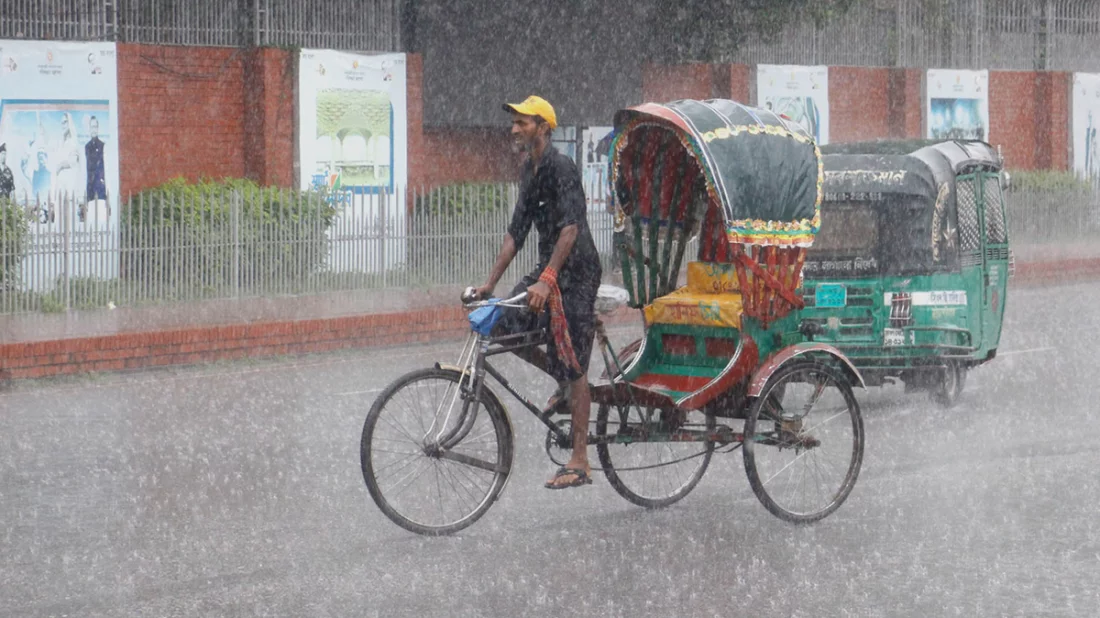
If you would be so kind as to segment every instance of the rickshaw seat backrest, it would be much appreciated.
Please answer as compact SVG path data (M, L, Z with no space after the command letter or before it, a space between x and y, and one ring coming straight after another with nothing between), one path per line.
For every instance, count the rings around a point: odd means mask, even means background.
M740 288L736 270L732 263L694 261L688 263L687 272L687 286L692 292L713 294L738 292Z
M738 278L733 264L694 261L687 264L687 285L655 300L644 308L647 324L672 324L715 327L740 328L741 315L743 311L743 301L738 289Z
M623 219L618 222L614 244L622 265L623 283L630 296L630 307L642 308L679 287L679 276L688 246L695 235L708 202L704 178L697 162L680 144L676 134L664 127L654 126L641 128L623 154L624 161L622 173L631 179L647 178L648 182L626 182L618 187L620 204L629 204L628 213L619 214Z

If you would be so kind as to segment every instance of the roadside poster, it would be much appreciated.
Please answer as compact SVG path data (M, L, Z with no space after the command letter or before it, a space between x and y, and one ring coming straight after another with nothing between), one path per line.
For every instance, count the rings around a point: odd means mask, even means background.
M1076 73L1074 76L1071 123L1074 170L1082 177L1087 178L1100 179L1100 137L1097 130L1100 125L1100 74L1084 73Z
M934 139L966 139L989 140L988 70L951 70L929 69L926 75L926 137Z
M402 54L367 55L327 50L305 49L301 51L299 71L299 168L301 189L326 189L338 211L329 231L330 249L327 267L331 272L360 272L381 273L405 261L405 242L391 239L405 235L407 211L403 196L408 184L406 55Z
M787 117L802 126L820 144L828 144L829 137L828 66L773 65L757 65L757 106Z
M300 175L302 189L324 184L341 187L354 193L386 191L392 192L395 186L405 187L407 183L407 122L406 59L404 54L365 55L326 50L301 50L299 78Z
M119 186L117 73L115 44L11 40L0 40L0 196L23 206L30 222L30 243L28 259L35 263L23 269L25 287L35 290L49 290L61 275L110 279L118 276L118 209ZM33 271L34 281L27 279Z
M587 206L589 225L598 250L604 254L611 254L612 217L609 212L610 204L610 190L608 180L608 171L610 140L613 127L609 126L585 127L582 132L581 153L579 160Z

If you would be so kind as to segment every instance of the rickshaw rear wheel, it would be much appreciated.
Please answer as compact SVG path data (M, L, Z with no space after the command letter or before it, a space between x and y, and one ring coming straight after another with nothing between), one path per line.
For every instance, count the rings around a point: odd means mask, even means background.
M864 432L860 409L847 377L835 368L816 361L799 361L780 368L768 381L760 395L751 402L744 429L744 462L749 482L756 496L771 513L788 522L802 524L815 522L834 512L846 499L854 486L860 470L864 447Z
M595 434L612 440L599 442L596 447L598 458L610 485L624 498L634 504L647 508L659 508L668 506L682 499L695 488L709 465L715 446L713 440L683 441L668 440L670 416L657 410L635 405L612 406L601 403L597 413ZM715 415L708 411L688 411L683 423L674 423L685 435L698 437L703 429L710 436L716 429Z
M960 363L949 360L943 371L937 378L930 391L930 396L935 403L946 409L954 407L958 402L965 386L967 372L967 368Z

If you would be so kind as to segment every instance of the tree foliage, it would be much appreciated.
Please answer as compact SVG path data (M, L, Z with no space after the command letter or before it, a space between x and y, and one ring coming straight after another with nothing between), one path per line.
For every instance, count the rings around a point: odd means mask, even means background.
M753 34L771 41L789 25L809 22L819 27L828 21L842 14L862 0L687 0L674 4L657 1L650 8L649 21L654 43L654 60L666 62L721 62L731 60L734 53Z

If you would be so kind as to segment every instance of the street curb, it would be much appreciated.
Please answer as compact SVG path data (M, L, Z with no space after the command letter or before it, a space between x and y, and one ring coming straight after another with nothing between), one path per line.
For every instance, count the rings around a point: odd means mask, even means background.
M465 311L461 307L448 306L411 311L329 318L211 326L42 341L0 344L0 382L65 375L132 370L155 367L203 364L218 361L331 352L337 350L407 345L460 339L469 332ZM1011 287L1031 287L1100 279L1100 257L1017 264ZM630 324L639 320L636 311L624 307L603 320L609 325Z
M122 371L156 367L205 364L220 361L320 353L351 349L398 346L460 339L470 331L466 312L462 307L449 306L412 311L306 320L279 321L114 334L101 336L0 344L0 382L67 375ZM624 308L602 319L610 326L638 319L634 310Z
M1077 258L1060 260L1017 264L1015 274L1009 282L1013 285L1056 285L1076 281L1100 278L1100 258Z

